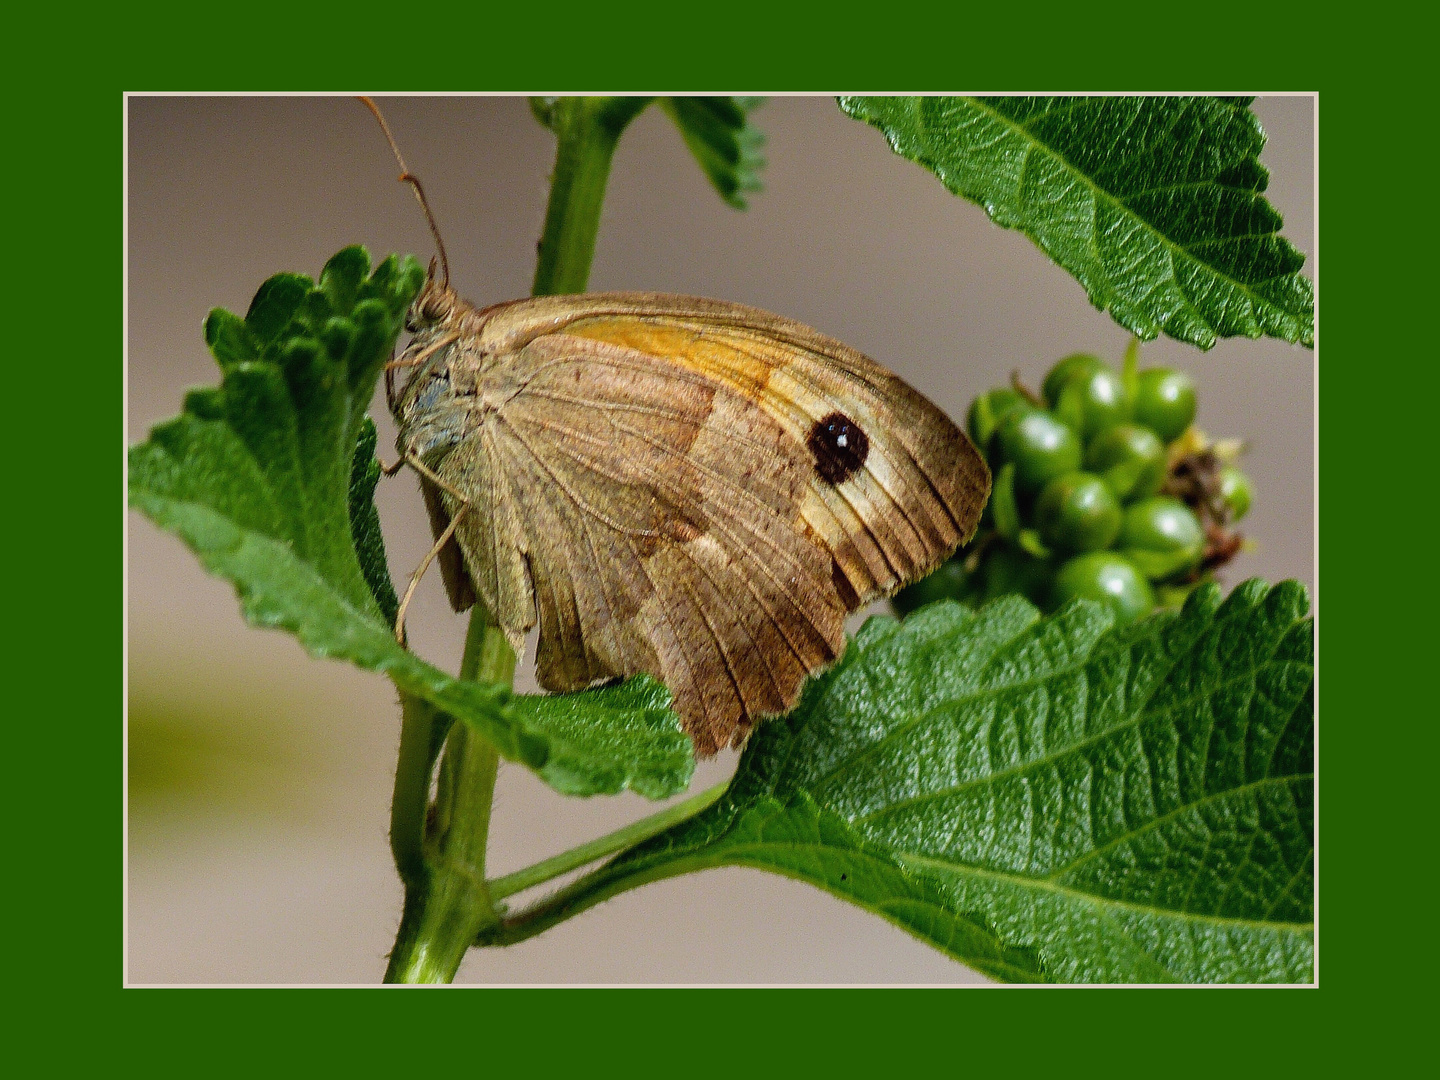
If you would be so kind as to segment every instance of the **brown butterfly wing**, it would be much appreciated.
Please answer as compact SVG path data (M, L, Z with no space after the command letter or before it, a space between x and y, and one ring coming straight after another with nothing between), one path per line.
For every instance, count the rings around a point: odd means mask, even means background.
M502 358L485 378L499 407L486 424L489 472L503 478L504 518L519 532L540 622L538 678L550 690L574 690L605 678L647 671L665 681L701 754L743 739L756 717L792 707L806 674L832 661L844 647L843 615L931 570L972 533L989 487L988 471L968 440L930 402L864 356L797 323L734 304L653 294L599 294L515 302L489 312L485 349ZM477 577L494 577L498 538L477 559L464 521L458 533ZM496 607L513 640L534 622L522 603ZM489 580L476 583L491 606Z

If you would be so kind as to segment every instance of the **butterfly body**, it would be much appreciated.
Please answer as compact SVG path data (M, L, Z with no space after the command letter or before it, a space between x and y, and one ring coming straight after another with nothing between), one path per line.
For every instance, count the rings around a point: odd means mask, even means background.
M649 292L531 298L478 310L432 279L411 308L413 339L395 366L413 372L403 388L389 387L401 453L433 473L421 483L437 538L454 522L453 538L439 556L452 604L460 610L481 598L518 650L538 620L537 678L547 690L570 691L644 671L664 681L701 755L741 742L759 717L792 708L805 678L843 652L845 615L932 570L973 533L989 489L989 473L972 444L936 407L873 360L799 323L737 304Z

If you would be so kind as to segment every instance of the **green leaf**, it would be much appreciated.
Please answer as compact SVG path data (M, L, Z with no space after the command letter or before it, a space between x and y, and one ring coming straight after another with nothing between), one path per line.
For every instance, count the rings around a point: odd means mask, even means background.
M666 97L658 99L660 106L676 124L686 144L717 191L728 204L738 209L745 209L747 205L744 193L762 189L758 174L766 161L759 152L764 140L763 134L749 122L749 115L764 99L748 97Z
M391 628L396 604L372 496L380 471L373 455L376 431L364 413L425 272L415 259L389 257L371 272L368 254L355 246L332 257L317 284L299 275L278 275L262 285L245 319L219 309L208 317L204 334L223 372L222 386L191 392L182 415L159 426L129 454L130 501L158 525L181 536L209 570L234 582L247 621L290 630L313 655L341 658L388 675L397 687L472 725L507 758L525 763L564 794L587 794L632 789L656 799L684 789L693 770L693 753L661 686L647 679L571 696L515 696L505 689L454 679L398 645Z
M1016 534L1014 538L1020 548L1037 559L1048 559L1052 553L1044 543L1038 531L1031 528L1022 528Z
M996 479L991 501L991 510L993 514L997 533L1007 539L1013 539L1019 534L1021 527L1019 510L1014 489L1015 463L1006 463L1001 469Z
M600 900L647 881L720 865L749 865L804 880L878 913L980 971L1005 980L1113 982L1309 981L1313 976L1312 834L1313 684L1312 629L1303 588L1250 581L1223 602L1213 584L1198 589L1180 613L1162 613L1120 630L1101 606L1076 601L1048 619L1014 595L975 611L948 601L919 610L902 624L883 617L869 620L838 665L810 686L793 714L765 723L751 740L728 792L707 811L635 848L493 933L494 942L523 938Z
M1269 176L1257 157L1266 140L1247 98L1149 97L841 97L845 113L880 128L895 152L932 170L950 190L980 204L997 224L1021 230L1085 287L1093 304L1147 341L1160 333L1209 349L1219 336L1273 336L1314 346L1313 284L1299 273L1305 257L1278 233L1283 219L1263 196Z
M374 503L374 493L381 475L381 467L375 456L377 432L373 421L367 416L362 419L352 465L349 492L349 512L353 542L362 572L387 624L393 625L397 619L399 603L390 577L378 512Z

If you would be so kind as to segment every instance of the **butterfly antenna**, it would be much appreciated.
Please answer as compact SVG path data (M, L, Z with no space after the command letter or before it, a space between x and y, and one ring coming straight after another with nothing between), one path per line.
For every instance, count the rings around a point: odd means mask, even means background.
M358 99L368 107L377 120L390 146L401 171L399 180L410 185L425 216L437 248L441 266L444 287L449 287L448 261L436 220L426 198L420 180L408 170L397 144L385 119L377 105L370 97L361 95Z

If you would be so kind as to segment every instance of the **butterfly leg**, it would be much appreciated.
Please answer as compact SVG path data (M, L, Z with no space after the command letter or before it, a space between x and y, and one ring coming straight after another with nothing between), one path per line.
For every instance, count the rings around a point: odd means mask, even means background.
M432 548L412 575L397 612L395 631L397 642L405 645L405 619L407 610L418 584L430 565L453 536L462 515L472 507L469 499L435 473L418 458L413 455L407 455L397 461L388 475L392 475L407 463L424 477L457 499L461 504Z
M394 468L396 472L407 463L418 473L452 496L467 507L470 502L469 498L439 476L414 455L406 455L395 464Z
M457 332L448 334L423 349L413 357L405 357L399 360L391 360L384 366L387 373L402 368L416 367L425 363L434 353L458 340L461 335Z
M398 642L403 646L406 640L405 627L406 612L418 585L431 564L452 537L461 517L470 508L468 502L455 514L430 551L412 574L405 593L398 608L395 626L395 635Z

